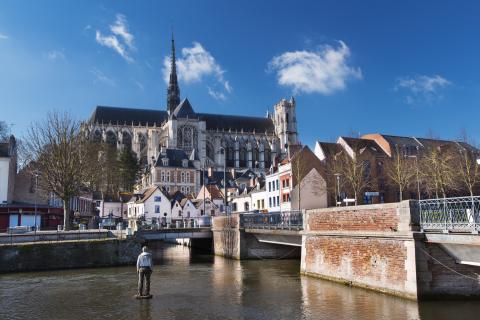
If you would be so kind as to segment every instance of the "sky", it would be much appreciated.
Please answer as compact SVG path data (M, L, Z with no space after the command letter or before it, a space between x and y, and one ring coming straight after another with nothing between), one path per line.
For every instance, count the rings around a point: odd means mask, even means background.
M312 146L316 140L333 141L340 135L376 133L411 136L433 135L447 139L457 139L465 130L472 139L480 141L480 76L480 18L480 1L387 1L325 1L321 0L205 1L126 1L0 0L0 119L10 124L13 133L22 138L30 124L52 110L66 110L79 120L87 120L97 105L165 110L166 101L166 79L172 29L175 38L181 98L187 97L197 112L262 116L282 98L296 97L298 129L301 142Z

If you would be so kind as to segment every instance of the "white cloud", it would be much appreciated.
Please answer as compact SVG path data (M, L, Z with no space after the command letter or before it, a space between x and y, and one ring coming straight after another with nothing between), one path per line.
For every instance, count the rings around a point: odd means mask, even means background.
M94 76L95 78L93 82L95 84L99 83L103 83L111 86L115 86L116 85L115 81L104 74L103 72L96 68L92 68L90 71Z
M210 96L211 96L215 99L221 101L225 101L226 99L226 95L222 92L216 91L209 87L206 88L208 88L208 92Z
M6 40L10 38L5 34L1 33L0 33L0 40Z
M292 87L295 93L303 92L308 93L318 93L327 95L346 89L346 82L351 79L362 79L361 69L352 67L348 63L348 59L350 55L350 50L344 42L340 41L338 49L328 45L320 47L318 51L300 51L286 52L273 58L269 63L268 70L276 72L278 84L285 86Z
M226 100L226 93L231 93L233 89L228 81L224 77L225 72L212 55L198 42L194 42L192 47L181 49L181 57L178 57L176 61L178 77L180 81L184 81L186 83L195 83L200 82L208 78L213 78L215 85L219 85L223 88L222 91L218 90L214 90L208 87L208 91L211 96L218 100ZM165 82L168 84L170 72L170 57L165 57L163 72Z
M66 60L66 56L65 55L63 52L63 49L62 51L56 50L51 50L45 54L45 57L49 60L53 61L58 60Z
M125 16L121 14L117 14L115 23L109 26L110 30L113 34L106 35L102 34L98 29L96 32L96 42L103 46L109 47L115 51L127 61L132 62L135 60L130 56L130 52L135 50L134 41L134 36L129 32L128 28L128 24Z
M397 79L396 84L394 88L395 91L403 91L407 93L405 100L408 104L412 104L422 102L432 102L443 97L441 93L441 90L448 86L452 84L450 81L439 75L434 75L430 76L424 75L417 75L412 77L405 77Z

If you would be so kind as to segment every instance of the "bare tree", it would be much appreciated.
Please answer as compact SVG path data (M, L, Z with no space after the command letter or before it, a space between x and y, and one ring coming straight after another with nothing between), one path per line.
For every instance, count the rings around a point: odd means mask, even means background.
M80 122L73 119L67 112L49 112L46 118L40 121L34 122L29 129L25 141L25 150L28 154L29 159L41 177L42 187L46 190L52 192L63 201L64 215L64 229L69 231L70 225L70 198L78 194L83 187L89 187L85 184L92 179L90 179L92 172L96 167L94 158L89 157L88 147L87 143L83 140L80 134Z
M9 132L10 134L10 129L6 122L2 121L0 121L0 142L2 142L8 140Z
M397 187L399 191L400 201L404 200L403 199L403 193L406 188L411 184L412 180L416 173L412 165L412 161L405 156L398 145L396 145L392 157L386 163L385 173L389 179L389 181Z
M344 181L345 187L350 188L354 195L355 201L355 206L358 205L358 196L361 195L362 191L366 189L370 186L370 180L369 173L367 169L367 163L359 158L360 154L358 148L354 148L353 156L350 156L347 152L343 152L340 156L339 160L340 172L342 176Z
M451 149L446 146L433 146L428 148L423 156L419 161L420 171L423 176L423 180L427 190L430 194L434 194L437 199L440 195L445 198L448 192L457 188L456 170L455 163L455 154Z
M456 177L460 185L468 191L470 196L473 197L475 188L477 187L480 181L480 167L477 161L477 155L472 149L468 149L464 147L459 146L459 147L455 156L456 170L457 174Z

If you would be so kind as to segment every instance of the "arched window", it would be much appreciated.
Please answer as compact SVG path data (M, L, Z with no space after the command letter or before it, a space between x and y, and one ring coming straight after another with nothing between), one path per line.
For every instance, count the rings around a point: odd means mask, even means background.
M93 141L96 142L101 142L102 136L101 131L98 129L97 128L94 132L93 137Z
M170 171L167 171L166 174L166 182L170 182Z
M181 172L181 183L184 183L185 181L185 173L183 172ZM183 186L182 188L182 193L183 191Z
M114 147L116 147L117 143L117 139L115 133L112 131L108 131L106 135L106 143L111 146Z
M125 131L122 134L122 141L124 146L129 150L131 150L132 146L132 139L129 133Z
M197 130L193 126L185 125L184 126L180 126L177 130L177 144L179 148L190 150L196 147L197 146L198 136Z
M185 182L189 183L190 181L190 173L188 172L186 172L185 176L186 174L186 179L185 177L186 181Z

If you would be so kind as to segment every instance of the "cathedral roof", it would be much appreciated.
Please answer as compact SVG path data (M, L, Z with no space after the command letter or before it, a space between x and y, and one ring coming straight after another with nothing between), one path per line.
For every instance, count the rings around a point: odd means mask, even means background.
M177 118L193 118L197 117L188 99L184 99L174 110L172 115L176 117Z
M117 107L97 106L94 111L90 119L90 122L95 123L102 123L106 124L110 123L115 124L124 124L131 125L132 123L135 125L144 126L148 125L153 126L154 124L159 125L167 119L168 115L166 111L147 109L123 108Z
M268 118L261 117L239 116L232 115L210 114L197 113L197 115L200 119L206 122L207 130L223 130L228 131L230 130L234 132L237 131L251 132L254 131L257 133L265 133L263 132L274 133L274 125L272 120Z
M235 132L238 131L262 133L266 132L270 133L274 133L274 125L272 119L263 117L242 116L217 114L195 113L189 101L186 99L176 107L174 113L178 111L177 119L179 117L198 118L206 123L206 130L222 130ZM159 125L168 119L168 115L166 111L149 109L122 108L117 107L97 106L94 111L90 119L91 123L118 124L135 125L145 126L146 125L153 126L154 124Z

